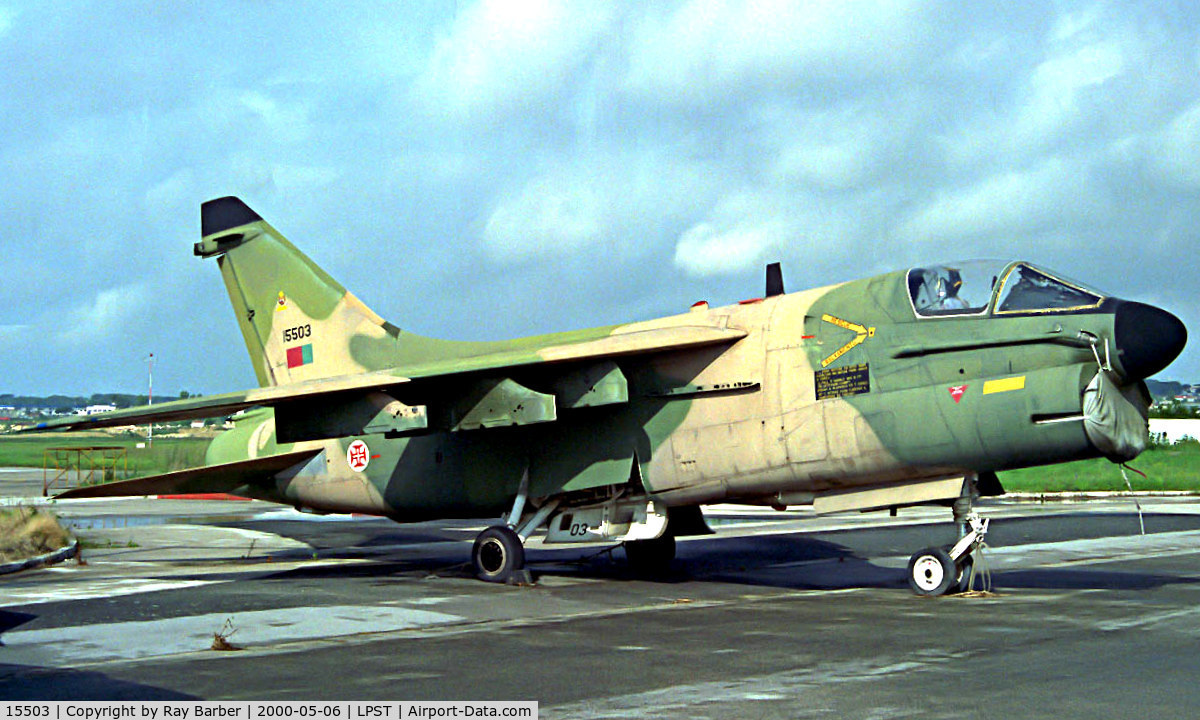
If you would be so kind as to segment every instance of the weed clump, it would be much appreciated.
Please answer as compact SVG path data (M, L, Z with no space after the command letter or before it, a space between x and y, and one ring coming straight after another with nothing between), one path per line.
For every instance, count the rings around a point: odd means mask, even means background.
M71 537L53 514L36 508L20 507L0 508L0 562L8 562L26 559L65 547L71 542Z

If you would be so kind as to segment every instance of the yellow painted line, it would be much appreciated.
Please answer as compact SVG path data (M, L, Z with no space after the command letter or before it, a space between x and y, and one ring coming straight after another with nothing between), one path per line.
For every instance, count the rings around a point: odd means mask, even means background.
M982 391L983 395L1024 389L1026 376L1017 376L1014 377L996 380L985 381Z
M847 352L863 342L869 337L874 337L875 327L868 328L861 325L844 320L824 313L822 320L842 328L856 333L855 337L828 357L823 360L821 364L823 368L835 362Z

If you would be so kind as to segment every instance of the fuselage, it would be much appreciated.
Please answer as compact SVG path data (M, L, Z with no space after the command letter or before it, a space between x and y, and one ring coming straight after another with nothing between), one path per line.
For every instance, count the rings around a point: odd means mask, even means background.
M990 286L974 287L976 304L934 295L947 278L962 285L958 269L918 268L832 286L714 308L702 303L683 314L620 327L623 332L698 325L742 330L746 335L732 344L620 357L613 361L628 383L628 401L560 413L555 422L464 431L434 427L420 434L375 433L280 446L272 409L252 411L211 445L208 462L216 463L309 446L324 450L300 470L277 478L275 488L247 487L244 493L319 511L376 513L400 520L494 516L507 509L527 473L530 497L578 497L637 484L665 506L734 502L774 504L843 489L1014 468L1112 454L1098 446L1083 408L1090 384L1104 373L1126 401L1119 412L1144 415L1148 399L1140 380L1177 356L1186 335L1173 316L1148 306L1118 300L1024 264L1010 263L997 269ZM517 341L524 350L555 347L607 336L613 327ZM514 369L505 376L534 391L550 392L539 369ZM452 346L463 354L493 352L500 344L476 343ZM405 356L390 358L403 373Z

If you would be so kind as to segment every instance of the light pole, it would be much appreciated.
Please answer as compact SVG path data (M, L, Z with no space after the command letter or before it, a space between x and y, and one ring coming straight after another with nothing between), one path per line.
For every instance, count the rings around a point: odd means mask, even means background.
M151 352L146 360L148 364L148 406L152 405L153 397L152 382L153 374L154 356ZM148 423L147 448L152 448L153 434L153 419Z

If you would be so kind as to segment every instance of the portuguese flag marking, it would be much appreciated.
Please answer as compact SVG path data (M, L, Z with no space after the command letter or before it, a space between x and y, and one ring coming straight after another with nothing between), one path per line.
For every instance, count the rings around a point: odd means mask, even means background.
M289 369L313 363L313 356L312 343L301 346L287 349L287 366Z

